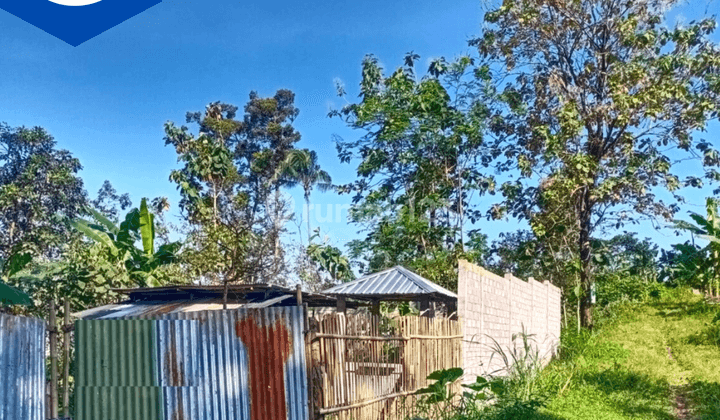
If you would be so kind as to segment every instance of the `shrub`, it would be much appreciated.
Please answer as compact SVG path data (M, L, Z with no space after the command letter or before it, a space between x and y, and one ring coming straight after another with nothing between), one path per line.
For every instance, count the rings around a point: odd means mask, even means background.
M713 318L710 323L706 325L704 329L697 333L691 336L688 341L692 344L709 345L713 345L720 346L720 310Z
M642 302L651 298L660 298L666 288L662 283L658 283L653 281L649 282L640 276L628 275L621 273L614 273L599 277L597 284L597 301L600 306L605 306L613 302L619 301Z
M416 392L420 397L416 409L416 415L413 420L497 419L524 418L531 415L546 404L547 398L541 386L542 361L533 335L524 332L513 335L511 348L505 350L492 338L492 358L499 358L502 362L502 368L496 374L486 377L477 377L475 382L463 385L465 391L460 396L449 392L449 386L463 376L463 370L459 368L447 369L434 372L427 378L436 381L431 385Z
M491 358L499 357L504 367L500 370L505 375L494 377L491 382L494 386L490 389L496 398L496 408L509 415L519 415L532 412L545 405L546 397L540 386L540 375L543 368L542 359L533 335L525 332L523 327L523 332L512 336L512 345L510 349L504 349L493 339L492 354ZM522 343L516 343L519 338Z

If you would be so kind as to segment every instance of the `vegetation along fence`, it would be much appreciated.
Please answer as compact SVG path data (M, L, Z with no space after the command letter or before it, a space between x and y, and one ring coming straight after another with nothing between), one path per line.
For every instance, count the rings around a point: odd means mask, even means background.
M375 316L334 313L310 319L309 347L311 366L312 397L317 415L341 419L367 420L392 419L405 419L416 398L412 393L432 382L426 379L429 374L437 370L462 366L462 334L459 321L442 318L432 318L412 316L395 318L390 320Z
M45 418L45 340L46 326L44 321L39 319L13 316L0 313L0 420L40 420Z
M307 370L303 332L305 317L303 307L280 307L276 308L205 311L163 315L161 319L99 320L78 321L76 325L77 367L76 420L222 420L272 420L279 419L306 420L308 416Z

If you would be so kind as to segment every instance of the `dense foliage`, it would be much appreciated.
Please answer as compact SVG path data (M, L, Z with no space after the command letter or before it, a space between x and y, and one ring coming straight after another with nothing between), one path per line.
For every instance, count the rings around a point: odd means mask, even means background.
M351 104L332 112L331 116L340 117L351 127L363 133L358 140L338 141L338 153L342 162L357 163L357 180L340 188L341 193L352 194L354 206L350 217L352 222L361 225L367 237L349 244L352 256L367 261L366 271L376 271L396 265L405 265L432 280L451 289L456 287L455 267L458 258L481 260L485 237L467 227L481 217L482 211L471 204L472 198L493 188L491 181L480 172L483 156L483 136L488 110L480 94L490 81L486 72L473 71L473 59L464 56L454 62L434 61L425 77L417 75L415 65L418 55L410 53L405 60L405 65L387 76L375 57L369 56L363 62L360 102Z
M81 163L66 150L57 150L54 138L41 127L28 128L24 127L12 128L5 124L0 124L0 232L0 260L8 260L14 255L20 253L28 253L34 257L50 259L58 256L63 245L69 241L71 234L69 227L62 223L63 218L72 218L82 214L87 202L87 197L78 173L82 168Z
M663 25L668 10L677 3L673 0L615 0L545 1L531 2L508 0L484 17L488 27L473 43L482 56L497 63L498 97L504 105L503 117L490 124L500 168L521 174L521 179L504 182L500 188L505 200L492 210L495 217L511 216L529 219L534 231L540 236L560 227L578 236L572 250L579 257L584 325L592 325L593 235L610 228L616 229L645 217L671 220L678 208L677 204L658 199L657 188L667 189L676 198L681 186L702 186L701 172L681 180L673 162L700 154L709 180L718 180L720 173L716 169L720 156L710 143L697 136L717 116L720 99L720 50L709 38L717 25L712 17L670 29Z

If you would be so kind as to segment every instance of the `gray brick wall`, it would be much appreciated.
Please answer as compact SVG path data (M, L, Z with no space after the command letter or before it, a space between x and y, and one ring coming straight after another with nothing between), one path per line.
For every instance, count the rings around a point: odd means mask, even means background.
M533 335L540 355L547 360L554 354L559 343L561 323L561 290L547 281L541 283L531 278L527 282L508 274L503 278L476 265L460 260L459 265L458 294L458 314L463 326L463 362L467 381L474 381L476 375L498 374L504 365L498 357L493 355L492 348L496 343L506 350L512 346L512 335L524 331ZM521 343L519 338L516 345Z

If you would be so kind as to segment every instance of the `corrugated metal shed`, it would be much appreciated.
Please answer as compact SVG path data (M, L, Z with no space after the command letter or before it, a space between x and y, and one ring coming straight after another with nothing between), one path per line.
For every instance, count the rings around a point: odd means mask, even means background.
M46 327L44 321L39 319L13 316L0 313L0 420L40 420L45 418L45 349L44 344Z
M368 275L347 283L342 284L326 290L322 292L328 295L362 299L366 298L373 299L394 299L424 297L434 297L446 300L457 300L456 294L424 278L401 266L397 266L380 272Z
M302 307L275 307L273 308L225 310L170 313L156 316L154 320L94 320L77 322L78 362L77 420L105 419L118 420L164 419L169 420L260 420L281 419L308 420L308 401L304 335L304 313ZM134 372L132 376L121 376L120 370Z
M100 319L116 319L149 318L170 314L190 313L195 312L221 310L223 309L223 304L221 299L201 299L203 300L155 301L146 301L130 302L115 304L110 304L75 313L72 315L78 318L87 320ZM251 309L269 307L291 298L288 294L262 302L252 303L239 303L227 302L227 310L242 308Z
M124 302L102 306L71 314L76 318L89 320L94 319L115 319L148 318L157 317L167 314L184 313L223 309L224 291L223 286L209 286L183 285L151 288L125 289L116 289L119 293L127 295L129 299ZM227 309L253 309L277 306L297 306L296 297L297 291L282 286L258 284L235 284L229 286L227 302ZM322 294L306 292L302 292L302 301L312 307L336 307L336 298Z
M149 301L222 299L224 294L224 286L216 285L177 285L148 288L124 289L114 289L118 293L127 295L131 301ZM272 284L229 284L228 289L228 302L241 303L258 303L281 296L290 296L293 302L287 302L282 306L295 306L294 299L296 295L296 289ZM311 306L334 306L336 302L331 296L303 291L302 294L303 302Z

